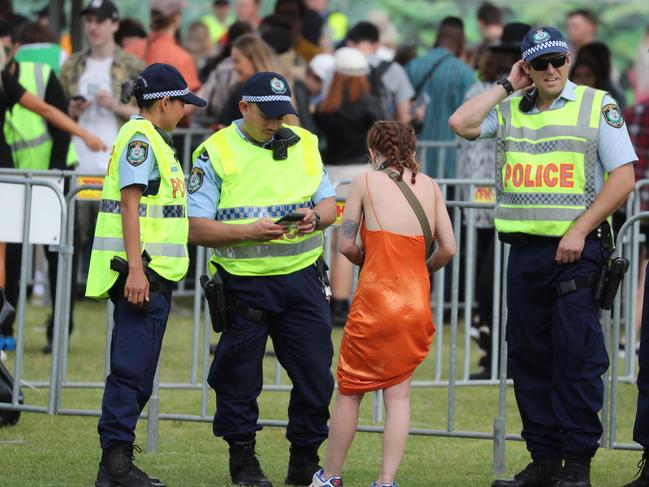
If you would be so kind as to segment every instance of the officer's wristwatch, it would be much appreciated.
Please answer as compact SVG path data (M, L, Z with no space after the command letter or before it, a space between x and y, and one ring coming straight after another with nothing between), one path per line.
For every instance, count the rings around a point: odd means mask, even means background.
M319 213L316 211L314 211L314 216L315 214L316 221L314 229L317 229L319 227L321 218L320 217Z
M503 77L497 81L496 84L502 86L505 90L508 96L512 94L515 90L512 84L507 77Z

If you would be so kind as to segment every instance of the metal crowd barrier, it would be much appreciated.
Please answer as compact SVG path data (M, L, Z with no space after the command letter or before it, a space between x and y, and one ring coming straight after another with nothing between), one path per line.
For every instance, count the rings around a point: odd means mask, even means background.
M448 200L447 205L452 214L458 252L451 267L450 306L450 322L447 330L444 325L445 298L444 293L445 268L436 273L431 301L435 311L435 320L438 329L434 340L435 365L431 379L412 381L415 388L447 388L447 410L446 427L442 429L414 428L411 433L417 435L468 438L492 440L494 449L494 473L503 473L505 440L520 440L519 434L507 434L505 427L506 409L506 345L504 332L507 314L505 277L509 247L496 240L494 259L492 333L492 374L489 380L477 381L469 379L472 347L469 334L474 304L473 283L475 279L476 237L474 210L494 207L492 203L482 203ZM18 332L14 374L16 381L11 404L0 404L0 408L69 415L98 416L99 410L61 408L63 388L103 388L103 382L76 382L67 380L68 335L63 329L69 318L69 296L64 296L71 278L72 238L74 223L74 202L80 191L97 187L90 185L81 185L72 189L66 197L56 188L62 210L59 254L52 362L49 382L31 382L34 387L49 388L48 408L17 404L19 385L22 379L26 292L28 276L21 277L17 328ZM199 286L193 289L193 324L191 365L186 382L170 383L161 381L157 370L154 389L147 414L147 451L157 451L158 425L160 420L212 422L212 414L207 410L211 394L206 381L210 363L209 347L211 327ZM456 429L457 388L485 385L499 385L499 397L493 431L464 431ZM615 347L611 348L612 366L607 377L607 401L602 415L606 428L604 445L613 448L631 448L616 441L615 417L617 404L617 382L629 379L627 375L618 377L616 359L621 317L625 313L632 315L633 300L626 290L623 299L617 298L613 323L605 314L604 328L611 327ZM201 405L199 414L160 413L159 389L201 390ZM626 237L629 231L640 218L647 217L649 212L631 216L618 236L618 252L624 255L637 255L639 240ZM467 189L471 195L475 188L492 184L489 180L437 180L444 193L450 187ZM33 185L54 186L46 181L39 181L28 174L22 178L0 176L0 182L10 182L27 186L26 201ZM263 385L264 391L289 391L291 386L282 382L283 371L276 361L274 381ZM208 248L197 247L194 283L206 269ZM110 302L107 315L105 373L109 374L109 357L112 315ZM382 422L382 396L378 393L374 395L373 422ZM460 296L460 262L466 253L464 297ZM260 425L285 427L288 421L281 419L262 419ZM326 231L325 248L329 259L334 227ZM360 425L358 431L382 432L382 426ZM22 242L28 242L29 214L27 212ZM449 332L450 348L449 356L445 358L444 335ZM30 256L30 245L26 245L23 254L23 270ZM635 276L631 273L624 286L633 288L631 281ZM631 211L638 209L637 198L638 187ZM443 373L444 360L448 360L448 376ZM457 353L463 351L463 362L459 364ZM465 339L459 344L461 325ZM463 253L461 244L464 237L467 243Z

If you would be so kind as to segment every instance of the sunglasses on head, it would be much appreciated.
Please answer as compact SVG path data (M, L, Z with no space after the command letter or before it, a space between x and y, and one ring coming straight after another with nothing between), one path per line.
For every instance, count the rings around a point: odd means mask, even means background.
M529 62L530 66L537 71L545 71L550 63L554 68L558 68L562 66L566 63L567 59L567 55L563 54L547 59L536 59Z

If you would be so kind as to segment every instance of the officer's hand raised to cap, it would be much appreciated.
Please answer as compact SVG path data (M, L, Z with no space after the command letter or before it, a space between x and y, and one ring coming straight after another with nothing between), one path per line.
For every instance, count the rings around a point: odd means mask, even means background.
M566 233L560 241L557 250L555 257L555 262L566 264L578 261L581 257L585 243L585 236L580 233L574 226L573 228Z
M124 290L124 296L131 305L141 307L145 301L149 301L149 282L144 273L143 269L131 269L129 271Z
M285 234L289 232L289 229L285 226L277 224L271 219L267 218L263 218L248 224L249 235L249 239L262 242L280 238Z
M515 90L519 90L531 87L533 86L533 80L529 75L525 73L523 66L525 61L520 60L513 65L509 75L507 77Z

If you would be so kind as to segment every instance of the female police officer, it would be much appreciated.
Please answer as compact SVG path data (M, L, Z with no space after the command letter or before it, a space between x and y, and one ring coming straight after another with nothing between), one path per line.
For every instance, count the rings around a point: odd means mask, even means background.
M104 184L92 251L86 296L96 298L110 297L115 306L111 351L111 374L107 377L98 429L103 452L96 483L96 487L157 485L132 463L134 432L138 417L150 397L171 301L171 281L179 281L189 268L186 246L188 233L184 176L170 137L166 132L173 130L182 117L185 102L202 107L207 103L190 92L181 74L172 65L154 64L145 69L136 79L125 83L122 88L122 100L125 104L134 95L142 115L131 120L122 127L115 141ZM121 262L125 268L119 273L111 269Z

